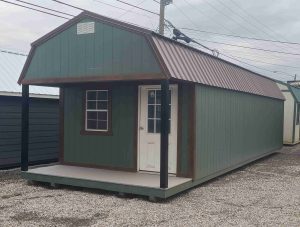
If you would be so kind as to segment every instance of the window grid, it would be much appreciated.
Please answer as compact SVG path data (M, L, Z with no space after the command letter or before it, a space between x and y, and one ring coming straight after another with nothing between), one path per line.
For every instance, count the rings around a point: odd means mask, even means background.
M160 94L161 89L150 89L152 90L148 90L148 97L147 112L148 110L147 129L148 133L160 133L160 127L161 115L160 117L161 111L161 99L158 99L158 93L160 98L161 97ZM170 102L169 107L170 105L169 122L169 131L170 133L171 123L171 111L172 101L171 94L171 90L169 90ZM151 92L154 92L154 101L153 103L149 103L149 97ZM152 112L153 116L154 117L149 117L149 116L151 112ZM153 111L149 111L151 106L152 107L154 108L151 110ZM150 126L149 122L151 122L152 126Z
M87 90L86 93L86 109L85 130L87 131L108 131L108 99L108 90Z

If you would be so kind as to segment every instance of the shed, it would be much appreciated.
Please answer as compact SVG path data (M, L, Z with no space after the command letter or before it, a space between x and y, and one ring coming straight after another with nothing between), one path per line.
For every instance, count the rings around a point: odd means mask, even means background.
M0 54L0 168L8 168L20 166L21 156L21 87L16 83L26 60L26 55L5 51L1 51ZM30 99L29 140L29 146L30 150L29 155L29 160L30 164L38 164L57 161L58 155L58 129L59 111L58 88L52 88L32 86L30 90Z
M299 124L300 118L300 88L299 88L288 83L277 81L278 86L282 92L286 100L284 104L284 122L283 139L283 143L287 145L294 145L299 143L300 141L300 128Z
M53 31L34 42L19 81L23 88L24 114L28 107L26 103L29 85L56 86L60 88L61 115L60 140L60 164L27 170L27 132L26 128L27 114L23 118L24 128L22 177L29 180L102 189L124 193L129 193L162 198L166 198L274 152L282 147L284 97L275 82L265 77L181 43L136 26L89 12L83 12Z

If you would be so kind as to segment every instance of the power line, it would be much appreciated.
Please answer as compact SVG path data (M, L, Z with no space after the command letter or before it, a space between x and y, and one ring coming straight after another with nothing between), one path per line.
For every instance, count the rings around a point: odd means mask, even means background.
M104 2L103 2L99 0L93 0L94 2L105 5L110 6L110 7L118 9L124 11L128 11L128 9L125 9L111 4ZM147 15L140 13L132 11L130 12L132 13L146 17L152 19L152 18Z
M237 2L233 0L228 0L230 1L238 8L243 11L243 12L254 20L259 24L264 27L268 30L275 34L276 35L277 35L281 36L284 40L288 41L290 40L288 40L283 36L280 34L278 34L272 29L268 26L263 23L255 17L251 15L248 11L241 7Z
M229 19L233 21L239 25L239 26L250 33L252 33L252 31L250 30L238 21L224 13L208 1L206 0L202 0L209 5L209 6L215 10Z
M223 42L213 41L197 38L199 39L195 39L198 40L206 42L214 43L224 45L236 47L248 49L263 51L268 52L283 54L298 56L300 56L300 54L287 52L281 51L279 51L267 49L252 47L243 46L234 44L225 43Z
M276 34L274 37L273 35L266 32L260 28L255 25L257 24L252 24L252 23L250 20L251 25L255 26L257 28L265 34L273 39L276 39L274 40L278 41ZM241 18L245 20L246 21L248 21L248 17L247 19L243 17L236 13L235 12L235 11L231 9L231 7L226 6L224 3L219 0L217 0L217 1L232 12L239 16ZM289 50L291 50L291 47L289 46L285 46L288 47ZM248 12L247 15L249 15L254 19ZM278 47L281 47L277 45L275 45ZM234 3L233 1L230 2ZM255 20L257 21L256 17ZM261 23L260 21L259 23ZM282 44L284 44L283 42Z
M0 49L0 52L10 54L21 56L28 56L28 55L23 53L11 51Z
M245 59L244 60L256 62L266 64L277 66L284 67L299 69L300 69L300 67L288 65L284 65L280 64L272 63L259 60L256 60L247 58L234 55L230 55L233 57L237 57L241 59Z
M29 5L37 7L48 10L48 11L52 11L55 12L69 16L75 17L74 16L76 15L74 15L60 11L53 9L48 8L40 5L35 4L20 0L15 0L15 1L23 3Z
M198 32L203 33L218 35L223 36L233 37L235 38L246 39L260 41L272 42L286 44L291 44L300 45L300 43L296 42L291 42L275 40L267 39L262 39L253 37L241 36L237 35L233 35L221 33L208 31L196 29L183 27L184 28L179 28L185 30Z
M254 27L256 27L254 28L260 31L268 36L272 37L272 36L260 28L256 25L254 24L249 20L245 18L239 14L237 13L232 9L225 4L223 4L225 3L219 0L215 0L219 2L219 4L223 5L223 7L224 7L230 11L235 15L237 16L246 22Z
M128 13L132 12L135 8L136 7L131 7L130 9L126 10L127 11L123 13L118 17L120 18L124 16ZM138 3L137 2L137 6L139 6L148 0L143 0L141 1Z
M294 76L290 74L280 71L275 71L269 70L261 67L255 66L257 65L250 64L246 62L240 60L236 58L229 56L230 55L220 53L220 55L222 55L228 58L239 62L247 65L250 66L254 67L261 70L267 71L273 73L279 73L284 75L287 76L294 78Z
M228 28L217 22L214 18L215 17L211 17L211 16L206 14L201 11L202 9L198 7L196 6L198 5L194 5L190 3L186 0L184 0L184 2L198 13L200 12L203 15L207 18L208 16L210 19L210 21L214 22L217 26L225 30L230 32L230 33L234 34L236 33L232 30ZM197 10L194 8L197 7Z
M205 46L198 42L193 39L190 40L192 41L206 49L210 50L210 51L214 52L214 50L210 48ZM136 6L125 2L120 0L115 0L120 2L131 6L137 8L148 12L148 10L146 10L140 7L136 7ZM274 73L277 73L275 72L270 70L264 69L260 67L255 66L239 60L239 61L245 63L243 64L247 64L253 67L254 67L264 70ZM152 13L158 15L154 12L152 12ZM153 0L156 2L158 1ZM173 25L172 26L175 28ZM225 56L224 53L223 55Z
M128 5L132 7L136 8L149 13L159 16L159 13L157 13L153 11L143 8L127 2L120 0L115 0L126 5Z
M26 6L11 2L4 0L0 0L0 1L10 4L21 7L29 9L35 11L46 14L51 15L56 17L65 19L69 20L70 18L65 17L55 14L51 13L41 10L33 8Z
M55 0L51 0L53 1L60 4L68 6L81 11L87 11L84 9L79 7L66 3L65 3L61 1Z
M225 13L221 10L220 10L211 3L209 1L205 0L202 0L205 2L211 7L221 14L230 19L238 24L243 28L251 33L252 33L250 30L241 23L238 23L240 22L236 20L232 17L231 17ZM278 47L280 46L275 45ZM233 12L236 14L234 11Z

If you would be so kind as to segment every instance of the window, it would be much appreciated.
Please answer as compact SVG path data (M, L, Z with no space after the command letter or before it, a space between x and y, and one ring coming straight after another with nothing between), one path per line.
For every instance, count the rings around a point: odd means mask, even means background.
M156 89L150 89L152 90L148 90L148 121L147 125L148 125L147 129L148 133L160 133L161 115L161 91ZM171 117L170 115L171 111L169 111L169 133L170 131ZM170 102L169 104L171 110L171 91L169 91Z
M85 98L86 102L85 107L85 131L106 132L110 131L110 103L109 90L86 90Z

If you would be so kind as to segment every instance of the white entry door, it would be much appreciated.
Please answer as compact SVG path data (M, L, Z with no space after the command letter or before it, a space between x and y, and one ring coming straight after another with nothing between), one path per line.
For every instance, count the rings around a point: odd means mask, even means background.
M139 93L139 154L139 170L143 171L160 172L160 136L161 94L160 86L152 86L140 86ZM177 157L177 128L178 89L177 85L170 85L170 105L171 109L170 113L169 146L169 161L168 172L176 175Z

